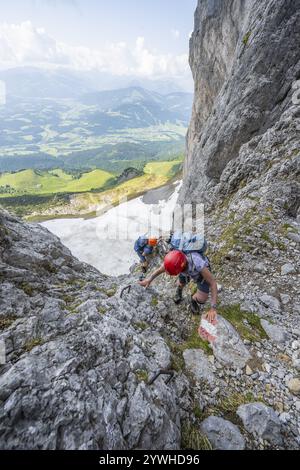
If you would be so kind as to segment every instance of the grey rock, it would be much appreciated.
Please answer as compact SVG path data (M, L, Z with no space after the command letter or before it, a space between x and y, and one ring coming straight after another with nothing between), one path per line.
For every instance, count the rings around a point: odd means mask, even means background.
M276 298L272 296L265 294L260 297L260 300L264 306L271 309L272 310L276 311L280 311L281 310L281 306L279 300Z
M222 316L218 316L217 334L217 338L212 345L214 354L217 359L222 363L239 369L243 368L251 357L250 352L244 344L238 333L232 325L226 320Z
M268 272L267 265L266 267L265 263L260 262L260 263L255 264L253 269L255 273L256 272L262 274L264 274Z
M196 379L205 381L212 384L216 381L214 374L212 370L212 364L204 353L199 349L193 349L189 350L185 350L183 355L187 369L194 375Z
M285 263L281 268L281 274L282 276L286 276L291 274L295 274L297 273L296 269L294 265L290 263Z
M291 417L289 413L285 412L283 413L281 413L279 417L280 421L285 424L290 421Z
M295 403L295 407L298 412L300 411L300 401L296 401Z
M300 359L296 358L297 359L293 359L293 366L296 370L300 371Z
M230 422L220 417L211 416L202 422L201 426L201 430L203 434L205 434L214 449L219 450L244 450L246 445L245 440L240 431L238 427Z
M295 395L300 395L300 379L298 378L293 378L288 381L287 385L291 393Z
M273 444L281 446L283 442L281 431L281 423L277 415L273 409L261 403L251 403L239 407L237 411L238 416L242 419L245 429L252 434L256 435Z
M289 239L297 243L300 243L300 235L292 232L289 232L287 236Z
M282 327L272 324L266 320L262 319L261 324L263 328L271 340L277 343L285 343L288 339L286 331Z
M281 294L280 297L280 299L283 305L288 305L291 301L291 297L289 295L285 294Z

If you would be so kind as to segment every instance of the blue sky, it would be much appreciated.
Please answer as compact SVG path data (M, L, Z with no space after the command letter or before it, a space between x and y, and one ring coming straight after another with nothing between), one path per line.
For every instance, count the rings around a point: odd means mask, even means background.
M18 23L29 20L37 27L44 27L50 35L54 36L59 40L71 43L75 45L101 46L104 41L109 41L113 42L122 41L133 43L138 36L144 36L148 44L162 52L182 53L188 51L188 36L193 27L193 16L197 1L193 0L8 0L0 0L1 14L1 22ZM179 36L171 33L178 30Z
M22 65L47 66L55 67L60 66L87 70L92 68L118 75L133 75L149 77L173 77L190 74L188 67L188 57L189 35L193 28L193 18L197 0L8 0L0 0L0 69Z

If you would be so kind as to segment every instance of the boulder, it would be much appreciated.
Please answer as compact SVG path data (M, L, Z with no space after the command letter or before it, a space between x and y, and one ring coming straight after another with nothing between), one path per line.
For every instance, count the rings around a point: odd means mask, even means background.
M287 385L291 393L295 395L300 395L300 379L296 378L294 378L290 380Z
M281 306L279 300L276 298L270 295L265 294L260 297L260 299L261 303L266 307L270 309L278 312L281 310Z
M281 423L278 416L272 408L267 406L262 403L249 403L251 404L241 405L236 412L241 419L246 430L250 433L258 436L274 445L281 446L283 442L281 431Z
M277 343L284 343L288 340L286 331L282 327L275 325L272 324L266 320L262 319L261 324L266 333L272 341L273 341Z
M300 243L300 235L296 233L292 232L289 232L287 236L289 239L297 243Z
M281 268L281 275L284 276L292 274L296 274L297 272L297 271L294 265L290 263L285 263Z
M213 449L220 450L245 450L245 440L240 431L238 427L229 421L219 417L211 416L202 422L201 427L201 431L208 439L212 445Z
M204 381L210 383L208 384L213 384L216 380L216 379L212 370L213 366L211 362L207 356L199 349L184 350L183 356L185 361L186 368L193 374L196 379Z
M217 338L212 345L214 354L217 359L222 363L228 366L232 366L238 369L242 369L251 358L251 354L247 348L244 344L238 333L232 325L226 320L222 316L218 316L217 334Z

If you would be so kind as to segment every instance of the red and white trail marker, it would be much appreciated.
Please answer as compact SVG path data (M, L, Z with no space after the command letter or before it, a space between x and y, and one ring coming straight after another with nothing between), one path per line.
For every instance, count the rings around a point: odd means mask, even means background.
M217 339L217 319L212 322L210 322L204 318L202 318L201 321L198 331L199 334L201 338L212 343Z

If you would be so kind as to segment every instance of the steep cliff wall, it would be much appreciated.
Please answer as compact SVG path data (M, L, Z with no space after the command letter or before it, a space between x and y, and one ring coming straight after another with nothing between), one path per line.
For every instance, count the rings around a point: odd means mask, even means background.
M263 134L279 120L283 113L291 106L293 92L292 85L300 76L300 33L299 29L300 15L300 0L203 0L199 0L195 16L195 27L190 43L190 62L195 82L195 96L192 119L187 140L187 157L185 163L185 179L182 194L182 200L205 200L205 191L219 182L223 171L228 163L238 157L242 146L256 136Z

